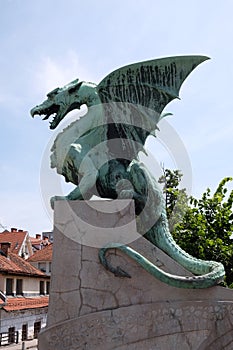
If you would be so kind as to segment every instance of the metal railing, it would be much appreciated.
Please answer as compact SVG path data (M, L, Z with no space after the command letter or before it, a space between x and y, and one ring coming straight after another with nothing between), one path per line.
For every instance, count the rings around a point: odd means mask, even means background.
M12 333L6 332L4 332L0 333L0 346L7 345L14 343L18 344L19 340L19 332L17 331L13 332L10 332Z
M0 292L0 299L5 303L6 303L6 299L7 299L6 295L1 291Z

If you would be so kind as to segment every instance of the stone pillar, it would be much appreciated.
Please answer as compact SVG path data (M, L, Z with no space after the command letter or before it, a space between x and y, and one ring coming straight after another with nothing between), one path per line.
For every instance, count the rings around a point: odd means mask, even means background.
M191 275L168 256L137 233L134 215L134 203L130 200L119 200L109 201L56 201L54 216L54 242L52 268L51 287L47 327L39 334L39 350L74 350L78 349L99 350L117 349L121 350L130 349L135 350L148 349L183 349L233 349L233 291L220 287L215 287L203 290L180 289L163 284L145 271L132 260L121 252L113 250L109 254L109 258L114 266L118 265L130 274L132 278L122 278L116 277L104 268L99 262L98 255L99 248L110 242L118 242L127 244L145 256L159 267L174 274Z

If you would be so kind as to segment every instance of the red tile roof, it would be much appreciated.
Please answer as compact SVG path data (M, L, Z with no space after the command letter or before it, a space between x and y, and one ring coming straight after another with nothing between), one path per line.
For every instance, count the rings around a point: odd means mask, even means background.
M12 253L8 253L8 257L6 257L0 254L0 273L11 274L16 274L39 277L46 276L43 272L37 269L28 262L23 259L16 254Z
M49 244L51 245L48 245L42 249L35 252L32 256L27 259L27 261L32 262L52 261L53 244Z
M37 244L46 245L50 244L50 240L49 242L48 238L41 238L31 237L30 235L30 240L32 244L39 245Z
M42 239L41 238L37 238L33 237L30 236L30 240L33 246L34 245L40 245L42 241Z
M8 296L6 305L2 307L4 310L8 311L12 311L28 309L32 309L44 307L47 307L49 302L49 297L47 296L40 297L42 296L38 297L30 298L21 297L17 298L11 297L9 297Z
M9 251L13 253L18 254L19 251L28 233L27 231L18 231L10 232L6 230L0 233L0 243L5 242L10 242L11 244Z

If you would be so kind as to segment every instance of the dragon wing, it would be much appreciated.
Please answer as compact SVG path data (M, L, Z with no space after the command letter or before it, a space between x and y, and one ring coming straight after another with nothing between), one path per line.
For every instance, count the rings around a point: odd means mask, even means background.
M210 58L203 56L176 56L151 60L128 65L118 69L112 72L103 79L97 86L97 90L102 103L107 105L120 104L120 109L125 108L121 106L130 106L131 113L122 120L122 113L117 112L112 107L106 110L109 116L109 110L112 111L111 119L115 124L126 123L131 126L131 131L136 124L138 141L133 135L131 138L144 144L148 135L153 134L157 128L157 124L161 118L161 114L166 105L174 99L179 97L179 91L182 84L188 75L201 63ZM128 129L125 134L129 134Z

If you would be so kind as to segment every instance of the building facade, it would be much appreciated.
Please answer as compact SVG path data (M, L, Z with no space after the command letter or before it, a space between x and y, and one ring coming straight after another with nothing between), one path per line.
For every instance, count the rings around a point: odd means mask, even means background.
M31 264L19 255L12 252L11 242L2 242L0 244L0 346L37 337L40 329L46 325L46 321L49 296L49 289L50 277L40 270L31 265Z

